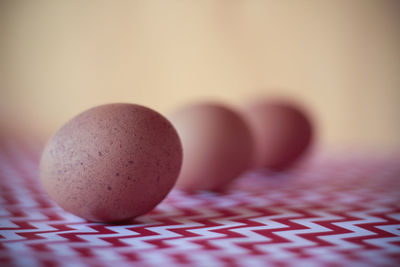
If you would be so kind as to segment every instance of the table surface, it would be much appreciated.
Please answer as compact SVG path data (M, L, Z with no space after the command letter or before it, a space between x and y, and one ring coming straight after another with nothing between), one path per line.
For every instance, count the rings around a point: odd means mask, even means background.
M158 207L148 214L140 217L128 224L113 224L91 223L64 211L50 200L40 187L37 166L41 150L32 143L11 140L3 145L0 151L0 266L258 266L400 266L400 159L398 155L386 153L356 153L349 151L341 153L315 153L304 163L288 173L251 172L242 176L224 193L203 192L187 193L174 189Z

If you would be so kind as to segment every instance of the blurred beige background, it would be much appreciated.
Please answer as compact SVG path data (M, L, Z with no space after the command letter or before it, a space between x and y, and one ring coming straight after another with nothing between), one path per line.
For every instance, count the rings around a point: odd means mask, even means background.
M132 102L147 105L165 114L188 102L205 99L217 99L236 105L255 95L282 95L297 99L313 111L318 126L320 145L400 148L400 1L341 0L337 1L302 0L296 1L166 1L0 1L0 113L1 127L23 131L26 135L37 134L47 137L72 116L92 106L110 102Z

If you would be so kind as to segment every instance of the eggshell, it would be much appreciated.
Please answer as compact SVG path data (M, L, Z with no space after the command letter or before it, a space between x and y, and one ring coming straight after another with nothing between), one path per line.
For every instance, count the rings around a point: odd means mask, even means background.
M65 124L48 142L42 154L40 165L40 177L43 187L54 200L67 211L92 221L103 221L108 222L126 220L147 213L163 200L173 186L178 176L182 160L182 148L177 133L169 121L157 112L142 106L131 104L109 104L92 108L78 115Z
M304 110L297 105L287 100L277 100L260 100L249 103L244 109L243 115L247 120L252 130L256 145L254 159L254 167L259 168L264 167L277 170L283 170L291 165L303 155L311 143L313 134L313 129L311 120Z
M223 189L233 180L249 168L251 162L251 158L253 151L253 143L251 133L245 122L238 113L223 105L215 103L198 103L181 108L173 113L170 118L181 138L184 152L184 157L181 172L177 182L177 187L186 190L219 190Z

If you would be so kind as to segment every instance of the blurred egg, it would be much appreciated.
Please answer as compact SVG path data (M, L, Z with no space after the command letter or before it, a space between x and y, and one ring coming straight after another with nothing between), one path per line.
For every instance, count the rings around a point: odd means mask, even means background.
M92 221L104 221L108 222L126 220L147 213L163 200L175 183L178 176L182 160L182 150L179 137L170 122L160 114L148 108L132 104L109 104L92 108L78 115L65 124L48 142L42 154L40 165L40 179L45 190L62 208L74 214Z
M245 122L238 113L225 106L215 103L199 103L184 107L178 110L169 117L177 130L181 138L184 157L181 171L176 186L186 190L221 190L228 184L249 168L252 160L253 144L251 133Z
M295 162L307 149L311 143L313 131L312 123L306 113L298 106L287 101L279 100L258 100L247 105L244 109L243 114L250 126L255 140L255 144L254 167L259 168L264 167L277 170L285 169Z

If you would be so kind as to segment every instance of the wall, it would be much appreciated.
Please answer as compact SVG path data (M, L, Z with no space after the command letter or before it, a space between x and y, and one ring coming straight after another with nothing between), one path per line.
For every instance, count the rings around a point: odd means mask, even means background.
M219 99L235 105L255 95L284 95L301 101L313 111L318 127L321 145L346 145L370 147L400 147L400 110L398 106L400 98L400 1L320 1L316 0L282 1L155 1L2 1L0 5L0 60L0 109L2 126L48 136L72 116L89 107L108 102L132 102L144 104L166 113L183 104L200 99Z

